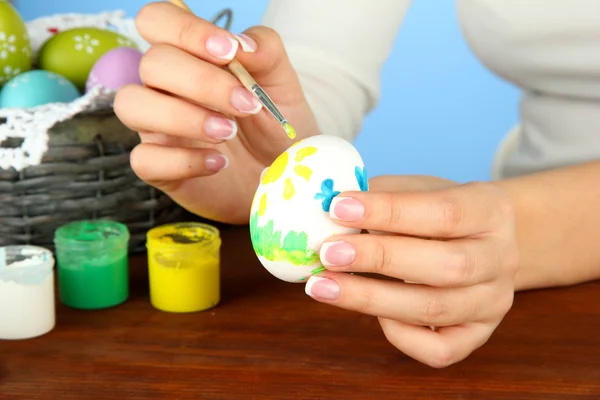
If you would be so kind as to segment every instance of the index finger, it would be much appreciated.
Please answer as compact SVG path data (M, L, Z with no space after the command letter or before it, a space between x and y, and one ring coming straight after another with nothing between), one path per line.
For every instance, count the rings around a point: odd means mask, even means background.
M232 33L211 23L176 5L168 2L157 2L148 4L141 8L136 17L136 27L142 38L151 44L167 44L173 46L204 60L219 65L225 65L233 59L239 47L239 42Z
M406 235L433 238L455 238L482 235L497 231L505 226L512 227L513 215L513 208L508 196L496 186L490 183L471 183L441 190L414 192L352 192L342 193L333 199L330 214L341 225L363 229L391 232Z

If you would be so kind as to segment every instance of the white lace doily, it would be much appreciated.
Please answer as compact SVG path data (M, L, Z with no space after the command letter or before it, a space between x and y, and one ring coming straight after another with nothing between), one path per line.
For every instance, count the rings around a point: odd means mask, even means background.
M13 168L19 171L29 166L40 164L43 156L47 149L48 138L47 134L48 130L58 123L71 118L80 113L112 107L115 92L97 86L71 103L56 103L25 109L0 108L0 126L0 144L8 138L23 138L20 148L0 148L0 169L6 169ZM39 18L26 23L34 55L47 39L51 37L55 32L77 27L94 27L113 30L134 41L143 53L148 49L149 44L142 39L136 29L134 19L125 17L125 12L120 10L96 14L62 14Z

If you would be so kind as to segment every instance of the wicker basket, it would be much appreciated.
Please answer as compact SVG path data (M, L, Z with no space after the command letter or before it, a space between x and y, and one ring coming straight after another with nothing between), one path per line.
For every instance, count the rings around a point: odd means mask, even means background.
M78 114L53 126L48 132L48 141L40 163L20 169L0 167L0 245L17 244L33 244L53 249L53 232L61 225L75 220L106 218L124 222L129 228L131 233L130 250L135 251L145 250L145 237L147 230L157 225L177 220L183 215L184 211L166 195L141 181L133 172L129 163L130 152L139 142L139 136L121 123L111 107ZM8 137L0 141L0 149L22 146L23 137ZM231 10L224 10L213 19L214 24L225 18L225 28L229 29L232 17ZM0 117L0 124L7 122Z

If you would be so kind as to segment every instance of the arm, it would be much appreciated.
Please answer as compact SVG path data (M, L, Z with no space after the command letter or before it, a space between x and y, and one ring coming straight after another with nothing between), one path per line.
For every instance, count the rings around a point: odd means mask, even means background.
M280 34L290 59L299 76L308 101L314 113L322 133L340 136L351 141L358 134L365 116L376 104L379 98L381 70L391 51L396 36L412 0L302 0L271 0L262 21L263 25L273 28Z
M600 183L600 161L588 163L495 182L509 193L515 203L517 223L517 238L520 251L521 265L516 278L516 290L523 290L547 287L571 285L600 278Z

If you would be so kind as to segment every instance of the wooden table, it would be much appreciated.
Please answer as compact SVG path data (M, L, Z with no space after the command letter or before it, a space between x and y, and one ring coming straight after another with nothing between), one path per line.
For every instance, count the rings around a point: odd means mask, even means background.
M172 400L201 399L227 400L242 399L486 399L570 399L600 399L600 282L570 288L518 294L513 308L488 344L464 361L446 369L436 370L412 360L395 350L384 338L376 319L318 303L305 295L303 285L278 281L262 268L253 254L246 229L232 228L223 230L222 271L223 300L218 307L202 313L179 315L157 311L149 305L145 257L132 257L132 288L130 300L120 307L96 312L77 311L58 305L57 327L48 335L29 341L0 342L0 399L49 400L167 399Z

